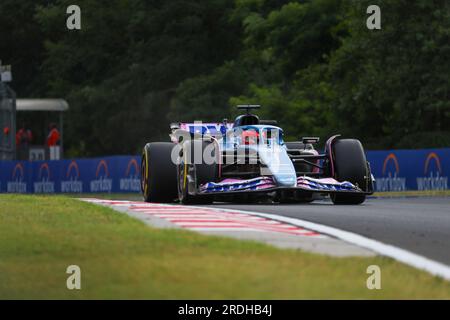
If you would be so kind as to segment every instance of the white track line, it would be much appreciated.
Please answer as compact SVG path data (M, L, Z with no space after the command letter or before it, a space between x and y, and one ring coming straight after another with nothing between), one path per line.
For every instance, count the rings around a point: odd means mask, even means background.
M353 244L366 248L385 256L390 257L396 260L419 269L429 272L430 274L438 276L450 281L450 267L441 263L403 249L374 240L354 233L323 225L299 219L270 214L249 211L230 209L224 209L224 210L247 214L250 214L284 222L307 229L316 231L323 234L327 234ZM221 210L220 208L216 208L217 210Z

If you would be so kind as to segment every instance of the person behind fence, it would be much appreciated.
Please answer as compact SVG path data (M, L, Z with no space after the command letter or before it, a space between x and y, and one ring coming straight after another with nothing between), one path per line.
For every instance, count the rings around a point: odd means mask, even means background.
M59 158L59 148L58 144L60 140L60 134L57 128L56 124L52 123L49 126L49 134L48 134L46 143L49 148L50 154L50 160L58 160Z
M57 128L56 124L52 123L49 126L49 133L47 137L47 146L49 147L56 146L59 142L60 138L60 134Z
M32 132L29 128L28 130L25 124L22 124L21 128L17 131L16 136L16 145L18 148L23 147L27 147L32 142L33 138Z
M3 133L2 140L1 142L3 147L10 148L11 146L11 139L9 138L10 130L9 126L5 126L3 129Z

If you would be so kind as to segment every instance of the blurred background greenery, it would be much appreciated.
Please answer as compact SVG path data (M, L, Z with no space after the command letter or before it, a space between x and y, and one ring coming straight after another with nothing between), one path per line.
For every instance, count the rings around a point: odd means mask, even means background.
M288 139L297 139L303 135L317 135L323 138L333 133L360 138L368 149L450 147L450 2L446 0L313 0L79 0L1 0L0 5L0 59L13 66L14 80L11 85L19 97L55 97L67 99L71 107L66 119L65 138L66 156L79 157L113 154L137 154L146 141L168 140L169 123L175 121L220 121L224 118L232 119L236 114L233 105L240 103L262 104L263 108L260 113L263 118L278 120ZM80 5L82 30L70 32L66 27L66 8L72 4ZM381 7L382 30L367 30L367 7L374 4Z

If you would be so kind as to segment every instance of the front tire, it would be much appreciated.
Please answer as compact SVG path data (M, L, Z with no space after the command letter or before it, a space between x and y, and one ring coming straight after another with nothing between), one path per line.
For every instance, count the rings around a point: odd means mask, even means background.
M192 140L184 143L181 156L180 162L178 166L178 195L179 201L183 204L211 204L213 201L213 195L195 195L201 185L208 182L214 182L217 180L218 170L218 163L208 164L204 162L203 155L201 158L201 163L195 163L194 150L199 149L203 154L206 148L211 144L208 142L200 140ZM192 190L195 190L192 195ZM217 150L212 151L216 152Z
M172 143L159 142L157 143L149 143L144 147L141 164L141 189L145 202L164 203L172 203L177 197L177 168L171 157L174 144Z
M366 191L368 186L368 170L367 163L363 147L360 141L355 139L342 139L334 142L332 150L333 150L333 159L335 175L335 179L341 182L346 181L350 182L360 188L361 190ZM356 205L361 204L366 200L366 195L362 194L333 193L330 196L333 203L337 205L342 205L346 204L351 205Z

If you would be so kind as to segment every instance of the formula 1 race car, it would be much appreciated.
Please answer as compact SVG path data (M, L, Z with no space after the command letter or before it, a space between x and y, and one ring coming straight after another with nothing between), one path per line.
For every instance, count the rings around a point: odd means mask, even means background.
M361 143L354 139L341 139L339 134L329 138L325 145L324 153L317 152L313 146L319 142L319 138L307 137L297 142L284 142L283 137L283 130L276 125L276 121L261 120L249 111L260 108L251 104L237 107L246 110L245 114L238 116L232 124L225 119L222 123L175 123L171 125L171 142L163 142L149 143L144 147L141 165L141 189L146 202L166 203L178 200L184 204L206 204L214 201L255 202L261 199L267 199L277 202L308 202L324 196L329 195L334 204L360 204L364 202L367 195L372 194L374 180Z

